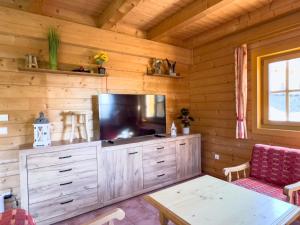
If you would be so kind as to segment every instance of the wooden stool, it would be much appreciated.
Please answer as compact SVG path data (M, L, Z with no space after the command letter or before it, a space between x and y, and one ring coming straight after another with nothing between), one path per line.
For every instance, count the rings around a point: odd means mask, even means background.
M38 68L37 57L30 54L29 54L25 56L25 63L27 68Z
M85 111L68 111L67 114L71 115L71 130L70 139L69 139L71 144L74 140L75 128L79 128L78 129L80 133L80 128L82 127L86 135L86 138L88 142L90 141L89 128L88 120L89 118L89 113Z

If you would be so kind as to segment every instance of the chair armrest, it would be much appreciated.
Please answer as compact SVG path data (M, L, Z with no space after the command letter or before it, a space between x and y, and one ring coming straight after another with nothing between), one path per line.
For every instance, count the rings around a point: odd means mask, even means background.
M125 212L123 210L119 208L116 208L109 211L94 219L94 221L86 224L87 225L102 225L107 223L112 224L114 219L121 220L125 218Z
M225 168L224 167L223 172L226 177L228 177L228 181L231 182L231 176L232 178L231 174L234 172L236 172L239 179L239 173L240 171L244 171L244 177L246 177L246 169L250 168L250 163L248 162L245 163L237 166Z
M295 204L295 201L294 196L296 199L296 203L298 199L297 200L298 196L296 195L294 195L294 193L300 190L300 181L286 186L285 186L283 190L283 193L288 196L288 199L290 203Z

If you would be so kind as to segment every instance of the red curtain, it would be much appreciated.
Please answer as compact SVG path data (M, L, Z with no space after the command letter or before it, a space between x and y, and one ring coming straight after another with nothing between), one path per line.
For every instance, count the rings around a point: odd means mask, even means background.
M247 127L246 123L247 101L247 46L248 45L244 44L241 46L236 48L235 51L235 85L236 107L236 114L237 118L236 125L236 138L239 139L247 139Z

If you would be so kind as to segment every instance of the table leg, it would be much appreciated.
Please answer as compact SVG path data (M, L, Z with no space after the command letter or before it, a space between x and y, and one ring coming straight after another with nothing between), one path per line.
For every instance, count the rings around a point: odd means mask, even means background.
M160 212L159 215L159 217L161 225L168 225L169 220L168 220L162 212Z

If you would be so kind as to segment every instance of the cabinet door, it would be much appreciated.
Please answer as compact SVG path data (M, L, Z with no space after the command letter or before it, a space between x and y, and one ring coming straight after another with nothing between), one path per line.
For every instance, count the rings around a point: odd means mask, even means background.
M189 151L191 155L191 173L192 175L199 174L201 171L201 153L200 142L200 138L196 137L189 139L189 143L188 145Z
M105 202L114 199L124 196L129 195L143 188L143 182L142 159L142 147L135 147L137 148L119 149L104 149L100 155L99 159L100 163L99 168L99 189L100 199Z
M184 178L188 178L200 173L200 145L199 138L195 137L196 138L189 138L177 141L176 144L176 149L177 171L177 178L180 179Z

